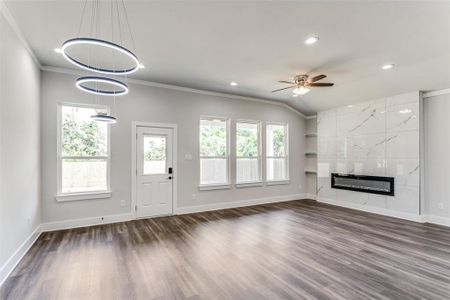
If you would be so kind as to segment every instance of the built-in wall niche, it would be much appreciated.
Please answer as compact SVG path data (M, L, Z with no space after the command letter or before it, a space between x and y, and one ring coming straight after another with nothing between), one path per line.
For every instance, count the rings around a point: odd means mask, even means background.
M316 118L311 118L306 121L305 146L305 162L306 186L308 194L315 197L317 193L317 125Z

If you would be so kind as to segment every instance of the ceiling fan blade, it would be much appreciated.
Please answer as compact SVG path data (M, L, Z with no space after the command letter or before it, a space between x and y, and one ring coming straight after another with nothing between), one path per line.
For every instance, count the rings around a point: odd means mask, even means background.
M295 82L285 81L277 81L280 83L295 84Z
M316 76L310 79L309 82L313 83L314 82L318 81L327 77L326 75L319 75L317 76Z
M271 93L276 92L288 89L295 87L297 87L295 85L293 86L291 86L279 89L271 91L273 92Z
M314 87L329 87L334 85L334 83L312 83L310 84L309 85L309 86Z

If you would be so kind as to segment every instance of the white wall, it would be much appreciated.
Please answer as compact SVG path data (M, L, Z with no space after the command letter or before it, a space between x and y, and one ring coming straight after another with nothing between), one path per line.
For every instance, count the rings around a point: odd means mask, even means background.
M131 121L171 123L178 124L178 207L188 207L260 198L293 195L305 193L304 146L305 120L297 114L282 106L257 102L245 101L221 97L132 84L128 95L118 99L116 116L119 122L111 127L111 153L112 157L111 176L112 198L60 203L54 199L57 190L56 165L56 127L57 102L93 103L93 97L74 88L75 76L45 71L42 75L42 167L42 197L44 222L129 213L131 208ZM199 191L198 128L200 115L230 117L233 123L239 118L270 121L289 122L290 165L290 184L283 185L210 191ZM184 160L185 154L192 154L193 160ZM126 207L120 207L120 200L126 200ZM235 168L232 163L231 173L233 181ZM107 98L102 104L111 103L111 99ZM196 200L192 200L192 194L196 194Z
M5 264L8 260L37 227L41 223L40 212L40 141L39 118L40 107L39 103L40 87L40 70L28 52L5 19L0 9L0 126L0 277L0 282L11 266Z
M450 172L450 94L445 94L424 99L424 150L425 154L424 173L424 214L432 218L434 222L450 225L450 183L449 185Z
M420 143L419 139L420 131L420 92L405 94L325 111L318 114L318 190L319 200L347 206L375 211L417 219L420 213ZM335 189L331 189L330 176L331 172L367 175L395 177L395 196L387 196Z

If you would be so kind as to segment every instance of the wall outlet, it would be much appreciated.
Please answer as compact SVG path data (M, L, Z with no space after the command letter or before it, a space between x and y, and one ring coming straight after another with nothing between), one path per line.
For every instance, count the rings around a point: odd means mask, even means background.
M444 209L444 203L443 202L439 202L437 206L438 206L438 209L442 209L440 210Z
M197 199L196 194L192 194L192 200L196 200Z
M121 200L120 202L120 206L123 207L125 207L126 203L126 201L125 200Z

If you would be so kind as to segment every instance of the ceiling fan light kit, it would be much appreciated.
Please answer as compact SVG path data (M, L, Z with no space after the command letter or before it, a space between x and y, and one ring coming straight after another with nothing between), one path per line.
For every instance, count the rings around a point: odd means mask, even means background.
M300 95L300 96L304 95L310 91L310 87L330 87L334 85L334 83L317 83L315 82L328 77L325 75L318 75L310 79L309 80L309 75L302 74L304 75L298 75L293 78L293 81L278 81L281 83L290 84L291 86L274 90L273 89L272 93L294 88L293 92L293 96Z
M125 17L125 22L133 48L135 49L133 36L130 27L127 13L124 1L110 0L110 7L109 11L111 20L111 41L98 38L99 33L100 15L100 7L102 1L98 0L91 1L85 0L81 16L77 37L65 41L60 48L55 49L55 52L60 53L70 63L80 68L89 72L117 76L124 76L127 82L127 75L131 74L144 67L134 53L123 46L121 22L121 15ZM116 104L115 97L124 95L128 93L129 89L126 83L116 79L100 76L94 76L88 75L77 78L75 83L76 87L85 92L96 95L96 105L99 101L97 96L112 96L114 99L114 111ZM110 50L114 63L114 67L101 67L98 63L100 56L92 57L92 47L99 47L105 49ZM90 28L89 36L95 37L80 37L80 34L86 9L88 2L92 3L89 28ZM99 113L90 117L95 121L112 124L117 122L116 118L105 113ZM81 59L69 54L69 50L75 46L81 46L86 48L87 59L84 61ZM126 67L115 67L121 64L116 61L118 57L124 57L131 62L131 65ZM115 16L117 19L117 24L119 43L114 43L114 36ZM119 2L124 12L120 13ZM100 88L99 85L108 86L108 88Z
M304 86L300 86L300 87L295 88L293 91L294 94L299 95L304 95L310 91L310 89L309 89Z

